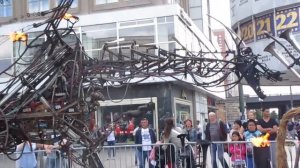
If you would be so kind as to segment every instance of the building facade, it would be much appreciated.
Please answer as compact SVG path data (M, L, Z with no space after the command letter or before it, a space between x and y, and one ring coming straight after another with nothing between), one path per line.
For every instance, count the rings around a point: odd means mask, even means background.
M210 39L198 28L205 27L200 22L203 18L197 16L197 9L202 7L202 2L192 0L188 1L162 0L74 0L70 13L79 16L80 20L76 25L75 30L76 34L72 34L79 37L88 55L94 58L99 57L103 46L105 42L122 40L131 41L135 40L139 44L149 44L159 46L164 49L171 51L180 48L185 48L191 51L214 51L219 48L211 44ZM122 88L109 87L104 93L107 99L105 102L100 102L100 106L99 110L94 116L99 127L109 122L113 119L115 113L123 112L136 109L140 106L151 102L155 102L155 108L150 110L146 114L149 119L152 126L158 131L163 123L163 119L167 117L175 117L178 124L181 124L185 119L190 118L194 120L199 120L203 122L207 116L208 111L218 111L216 104L217 100L224 98L224 93L217 94L189 84L168 79L152 78L141 83ZM0 71L12 64L12 61L17 58L22 47L7 40L9 35L13 31L24 30L26 26L43 20L47 17L38 16L40 11L51 9L56 6L59 0L7 0L0 8L2 12L0 15L0 52ZM33 39L42 28L29 30L29 39ZM29 49L25 56L30 59L35 51L34 49ZM13 74L18 73L23 67L15 67ZM222 58L222 55L208 55L212 57ZM7 80L7 76L1 76L0 81ZM46 37L40 37L38 42L43 42ZM214 92L218 90L222 91L222 88L213 88ZM69 36L71 42L73 37ZM189 16L191 13L192 19Z
M298 85L300 79L294 75L277 59L268 52L264 51L269 44L275 40L273 40L268 38L264 33L266 31L273 36L278 37L287 29L292 29L292 35L299 44L300 40L300 23L299 19L300 11L300 5L299 0L279 1L281 0L231 0L231 15L232 27L244 40L247 46L251 47L254 53L261 54L260 61L267 64L270 69L278 70L284 73L282 82L276 82L275 86L276 85ZM297 59L300 56L298 52L293 49L292 45L282 38L278 38L279 41L288 48L288 49ZM290 63L293 62L286 52L277 42L275 45L276 50ZM269 85L273 87L274 83L267 81L262 80L262 85ZM299 73L299 66L294 67Z

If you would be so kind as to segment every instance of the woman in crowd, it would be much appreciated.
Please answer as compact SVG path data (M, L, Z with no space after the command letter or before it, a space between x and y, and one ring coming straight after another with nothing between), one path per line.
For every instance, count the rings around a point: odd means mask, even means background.
M184 125L185 123L183 131L184 134L187 134L187 140L191 142L196 142L197 140L197 132L195 128L193 128L192 121L193 120L188 119L186 121L185 119Z
M182 146L179 138L176 137L181 134L182 134L182 131L178 128L175 127L174 120L173 118L167 118L165 121L165 125L164 130L162 136L162 142L165 143L173 143L175 146L177 150L181 149ZM167 157L168 168L175 168L177 164L178 166L178 162L176 163L175 157L175 155L176 153L178 158L180 156L178 155L179 151L174 151L174 149L170 148L173 146L168 145L164 145L162 148L165 150L168 156ZM178 160L177 158L177 162Z
M232 140L232 133L235 131L239 132L241 138L244 139L243 132L244 134L244 129L243 129L241 120L235 120L233 125L233 129L230 131L229 135Z

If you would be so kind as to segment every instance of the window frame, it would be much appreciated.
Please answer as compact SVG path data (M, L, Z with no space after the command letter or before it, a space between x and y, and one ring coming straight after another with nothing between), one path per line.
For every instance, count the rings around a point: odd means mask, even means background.
M109 4L118 3L122 1L123 0L116 0L116 2L107 2L108 1L110 0L105 0L106 2L107 3L97 3L97 0L94 0L94 4L97 5L105 5Z
M77 1L77 5L78 6L74 7L71 6L69 10L74 10L78 9L80 5L78 4L80 4L80 0L76 0ZM53 1L54 5L53 7L57 7L58 3L59 0L53 0L54 2ZM75 0L73 0L73 3L74 3ZM72 5L73 5L73 4L72 4Z
M29 3L31 0L26 0L26 13L32 14L33 13L37 13L43 11L43 10L36 11L32 12L30 11L29 6L30 6ZM50 8L46 10L52 9L51 8L51 0L47 0L48 2L48 8ZM40 1L44 1L42 0L34 0L40 2ZM41 7L39 3L39 8Z
M11 8L11 15L9 16L2 16L0 15L1 20L5 20L6 18L10 18L14 16L14 1L12 0L8 0L10 1L10 5L4 5L6 4L1 4L0 7L9 7L10 6Z

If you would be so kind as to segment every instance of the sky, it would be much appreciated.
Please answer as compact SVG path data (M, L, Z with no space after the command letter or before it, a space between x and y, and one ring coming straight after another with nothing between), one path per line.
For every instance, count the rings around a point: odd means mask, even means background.
M231 27L230 12L230 0L210 0L211 8L211 15L216 18L223 22L223 23L229 27ZM290 90L290 86L263 86L262 89L266 95L288 95L291 93ZM248 86L244 86L244 94L246 94L252 96L256 96L256 95L252 88ZM219 29L224 28L223 26L215 21L212 20L211 23L212 28L215 29ZM291 86L292 94L300 94L300 86Z

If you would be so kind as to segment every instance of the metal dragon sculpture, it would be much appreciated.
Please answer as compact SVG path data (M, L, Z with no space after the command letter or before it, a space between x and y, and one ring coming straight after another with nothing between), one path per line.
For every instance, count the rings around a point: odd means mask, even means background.
M57 7L47 11L39 12L40 16L49 15L49 19L29 26L11 35L11 39L17 46L25 45L24 51L18 50L19 56L14 63L4 70L0 74L9 76L9 80L3 83L7 86L0 91L3 97L0 101L0 151L10 157L15 150L16 145L29 138L21 123L20 114L27 109L33 109L38 105L42 105L53 119L53 132L59 132L61 139L65 139L69 142L63 146L69 157L77 163L86 167L103 167L97 152L101 147L102 142L106 139L106 134L98 139L93 139L89 130L85 123L88 119L87 115L94 111L104 97L101 92L105 87L111 84L126 85L132 83L131 79L138 79L134 82L140 82L150 77L171 77L177 80L192 79L193 84L206 88L216 86L224 86L224 82L230 74L235 74L236 80L225 85L231 88L243 80L247 81L261 99L266 97L260 87L260 78L264 77L269 80L276 81L281 80L280 72L270 70L264 65L258 62L259 55L252 53L251 49L241 47L242 39L236 43L236 51L230 50L225 52L232 57L226 60L214 58L208 58L206 54L214 54L218 52L193 52L183 48L185 55L181 55L173 51L167 51L152 45L143 45L137 44L133 41L129 42L107 43L103 46L101 54L96 58L89 57L85 51L80 41L76 36L73 27L79 18L66 13L72 4L72 0L62 0ZM80 143L86 147L84 159L79 159L78 154L69 147L73 143ZM44 27L43 31L33 39L28 41L27 31L38 27ZM34 47L36 51L30 60L25 59L26 52ZM19 65L26 67L13 74L8 72ZM79 118L68 115L67 111L75 111L80 113ZM67 27L58 28L62 20L67 21ZM143 115L141 110L136 114L127 111L124 115ZM44 36L48 37L42 43L38 43L38 38ZM70 42L65 39L71 35L76 38ZM117 47L119 51L112 50L111 47Z

